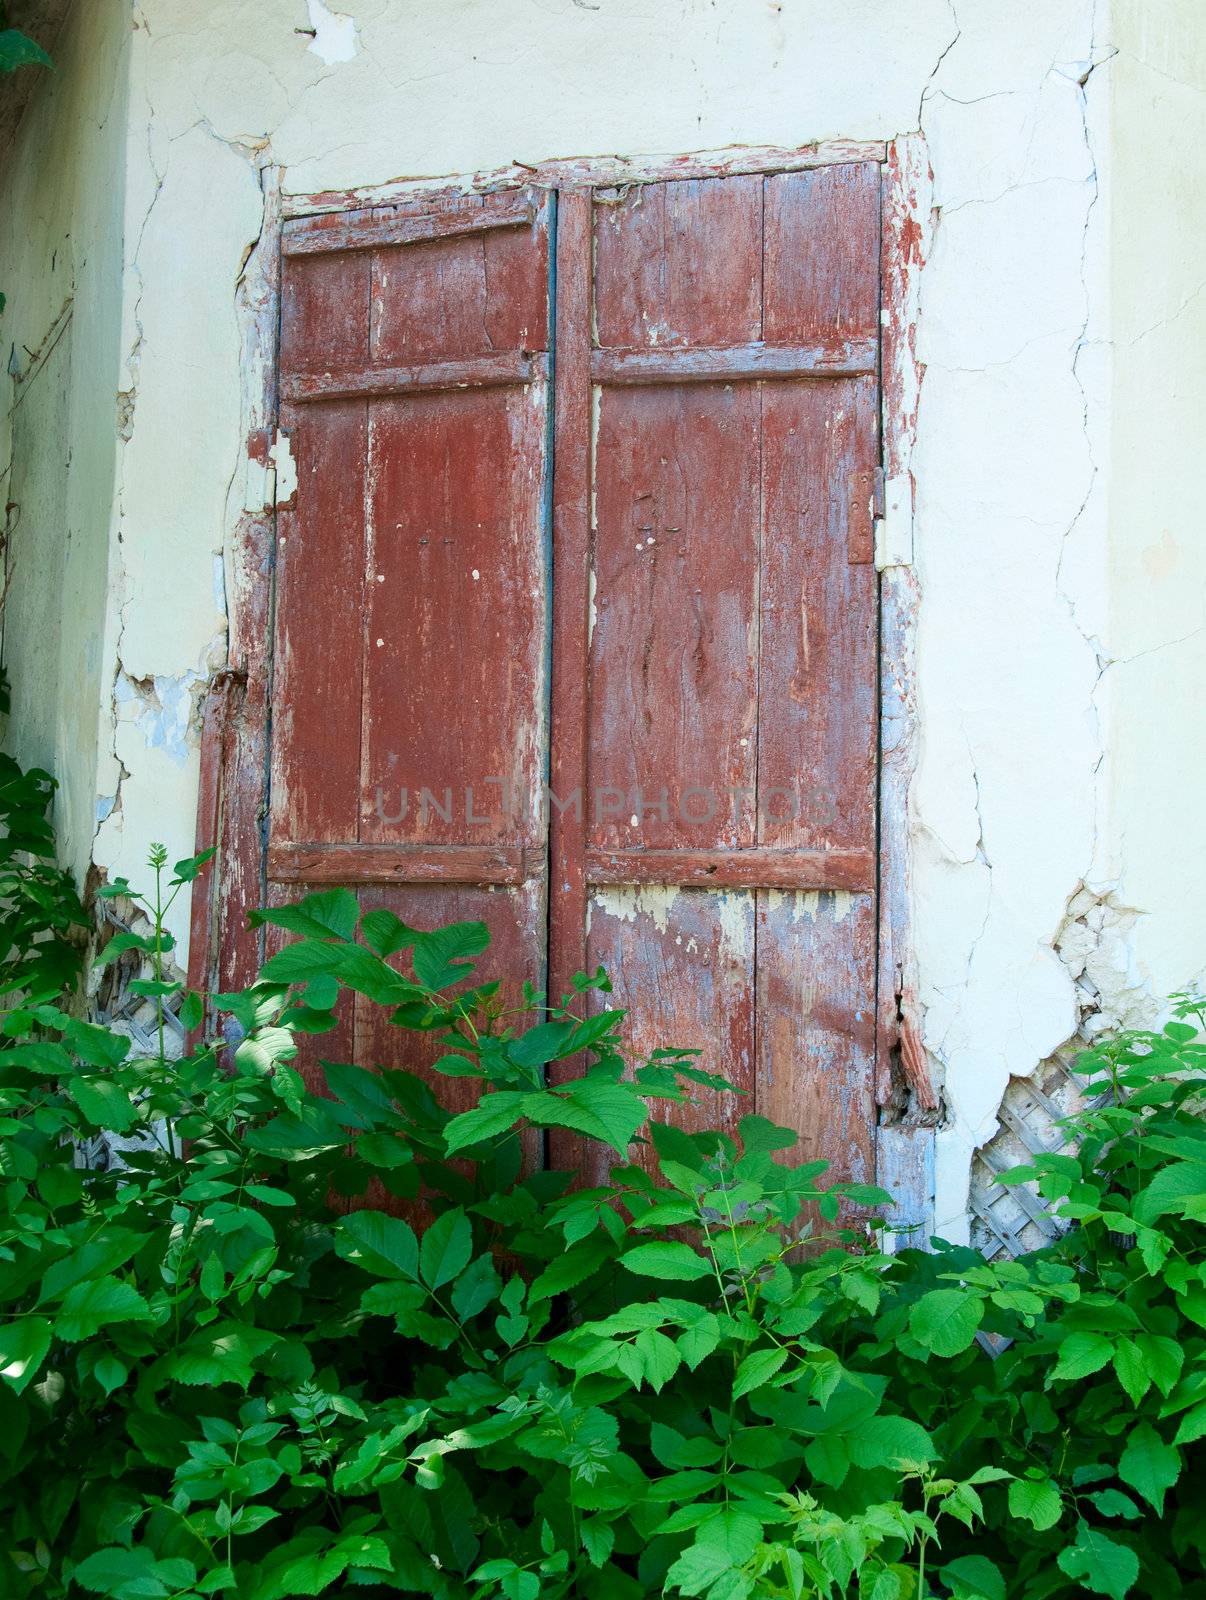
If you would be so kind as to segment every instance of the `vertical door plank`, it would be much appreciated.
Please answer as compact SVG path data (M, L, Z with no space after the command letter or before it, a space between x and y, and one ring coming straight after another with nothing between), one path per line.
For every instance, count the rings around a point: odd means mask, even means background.
M601 196L595 208L596 291L595 312L599 346L612 349L709 347L747 343L760 338L761 312L763 179L743 176L634 186L614 197Z
M827 1159L832 1164L825 1180L874 1181L874 1031L875 920L872 896L832 891L789 893L759 890L757 922L757 999L758 1019L757 1110L778 1124L798 1131L800 1138L792 1160Z
M753 844L757 646L756 586L759 535L758 392L752 384L695 385L604 390L596 451L595 622L591 644L591 840L601 847L702 848ZM715 817L701 822L707 804L696 797L682 802L687 789L703 790L715 800Z
M766 384L763 397L762 480L763 509L759 733L758 738L759 842L779 848L874 848L877 741L877 578L873 567L847 561L848 487L857 471L874 465L876 446L876 386L872 378L811 384Z
M614 990L598 1004L628 1008L626 1043L640 1061L658 1047L685 1046L702 1050L698 1065L725 1077L737 1092L719 1092L700 1087L688 1102L653 1102L652 1117L685 1128L718 1128L733 1133L739 1118L755 1110L754 964L755 896L747 891L717 895L707 890L653 887L597 889L590 903L588 959L607 968ZM595 1146L588 1181L602 1181L614 1156ZM653 1167L651 1146L636 1147L633 1158Z
M552 559L553 606L549 788L549 990L554 999L568 991L575 973L585 968L587 896L584 856L586 817L589 629L591 606L590 492L591 424L590 343L592 266L590 193L572 189L560 195L557 208ZM570 1164L572 1151L557 1151L560 1164Z
M422 363L515 350L539 351L548 348L547 230L541 226L494 229L479 234L429 240L372 252L372 359L383 364Z
M426 394L373 402L370 414L370 535L365 607L364 719L361 838L367 841L488 844L537 832L545 747L543 671L545 620L542 521L544 385Z
M273 711L271 821L273 836L288 841L333 842L355 837L360 798L360 695L365 534L364 476L367 453L367 410L363 401L323 403L285 416L298 477L296 503L278 512L277 593L272 702Z
M844 339L877 335L879 318L880 168L874 163L857 163L775 175L766 179L764 339L771 345L839 345Z

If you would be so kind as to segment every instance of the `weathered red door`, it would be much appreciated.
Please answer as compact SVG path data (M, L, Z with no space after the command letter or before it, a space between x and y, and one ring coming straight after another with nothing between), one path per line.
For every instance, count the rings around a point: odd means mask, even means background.
M639 1050L672 1043L702 1044L706 1063L745 1092L721 1100L726 1121L752 1109L799 1130L807 1152L829 1157L844 1176L872 1177L876 914L877 584L872 561L870 503L877 452L879 166L868 163L793 173L669 182L561 198L557 340L560 379L591 387L590 406L559 389L553 771L566 791L582 788L582 819L555 812L551 881L554 985L580 964L607 966ZM716 1105L673 1115L716 1117Z
M300 887L336 883L357 888L363 908L384 904L415 926L481 918L492 930L494 963L514 981L544 982L546 856L540 799L547 757L547 432L550 310L549 195L511 193L458 200L439 209L327 216L286 224L283 241L280 371L281 429L288 435L297 477L296 495L279 517L267 862L269 898L296 897ZM400 1037L377 1007L358 1000L341 1039L323 1039L324 1056L390 1064Z
M478 196L324 215L284 225L279 418L297 469L296 495L279 516L265 872L271 897L341 882L419 925L478 916L492 927L496 972L562 989L577 968L607 965L639 1049L689 1043L745 1093L723 1097L723 1119L755 1110L793 1127L844 1176L872 1178L876 909L877 591L870 539L878 406L880 166L870 162L786 173ZM366 1005L323 1050L387 1063L394 1042ZM674 1115L714 1120L715 1103Z

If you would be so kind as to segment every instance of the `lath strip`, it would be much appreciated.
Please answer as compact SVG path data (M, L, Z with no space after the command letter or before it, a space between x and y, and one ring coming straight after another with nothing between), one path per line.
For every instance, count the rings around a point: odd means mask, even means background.
M327 214L286 222L283 230L282 249L286 256L328 253L393 246L531 224L536 210L527 193L490 196L488 204L469 205L462 211L413 215Z
M541 852L516 846L415 846L352 844L307 844L285 843L268 847L268 879L277 883L354 885L368 883L417 884L518 885L537 875L541 867Z
M593 351L591 359L591 375L594 382L621 385L804 379L876 375L879 343L875 338L859 337L826 344L780 347L757 342L731 347Z
M325 372L281 375L281 399L294 403L458 389L501 387L547 378L548 356L512 352L470 359L408 366L395 366Z
M826 851L755 849L743 850L589 850L586 854L586 878L593 885L635 886L645 884L682 886L704 885L714 889L840 890L871 893L875 886L875 864L873 854L865 850L836 850Z

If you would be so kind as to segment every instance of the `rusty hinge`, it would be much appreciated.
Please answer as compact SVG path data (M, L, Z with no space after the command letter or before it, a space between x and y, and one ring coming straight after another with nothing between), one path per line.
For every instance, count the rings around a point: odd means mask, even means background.
M850 564L871 565L875 562L876 526L884 514L884 476L882 466L856 470L850 477L848 513L848 559Z

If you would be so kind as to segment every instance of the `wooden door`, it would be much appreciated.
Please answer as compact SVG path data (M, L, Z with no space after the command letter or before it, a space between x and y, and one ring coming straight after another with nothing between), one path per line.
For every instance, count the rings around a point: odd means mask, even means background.
M756 1111L799 1130L805 1152L830 1157L840 1177L874 1175L878 599L872 548L872 498L877 464L880 166L872 161L788 173L495 194L311 217L284 225L279 413L297 471L296 495L279 514L265 875L271 900L340 882L418 925L481 917L494 934L489 974L563 990L579 968L608 967L638 1050L687 1043L742 1091L673 1112L687 1126ZM400 1041L368 1005L351 1010L323 1055L392 1064ZM580 1164L581 1151L562 1143L554 1157Z
M280 368L281 428L288 435L297 477L296 495L279 517L266 874L269 899L295 898L307 886L341 884L357 889L363 910L383 905L417 927L480 918L492 930L492 960L514 988L544 980L546 859L541 799L547 759L549 252L549 195L513 193L455 201L437 210L361 212L286 223L283 244ZM350 997L342 1035L322 1037L324 1057L394 1065L404 1039L379 1008ZM445 1098L463 1088L462 1080L442 1080Z
M551 902L554 986L579 965L607 967L641 1052L666 1044L702 1044L705 1064L744 1091L675 1110L674 1120L731 1122L751 1110L799 1130L805 1153L830 1158L840 1176L873 1177L876 928L877 582L873 564L871 502L878 451L879 167L868 162L804 172L658 183L562 198L558 324L559 381L576 383L584 397L558 392L557 480L578 493L557 506L553 774L585 800L580 818L554 823Z

